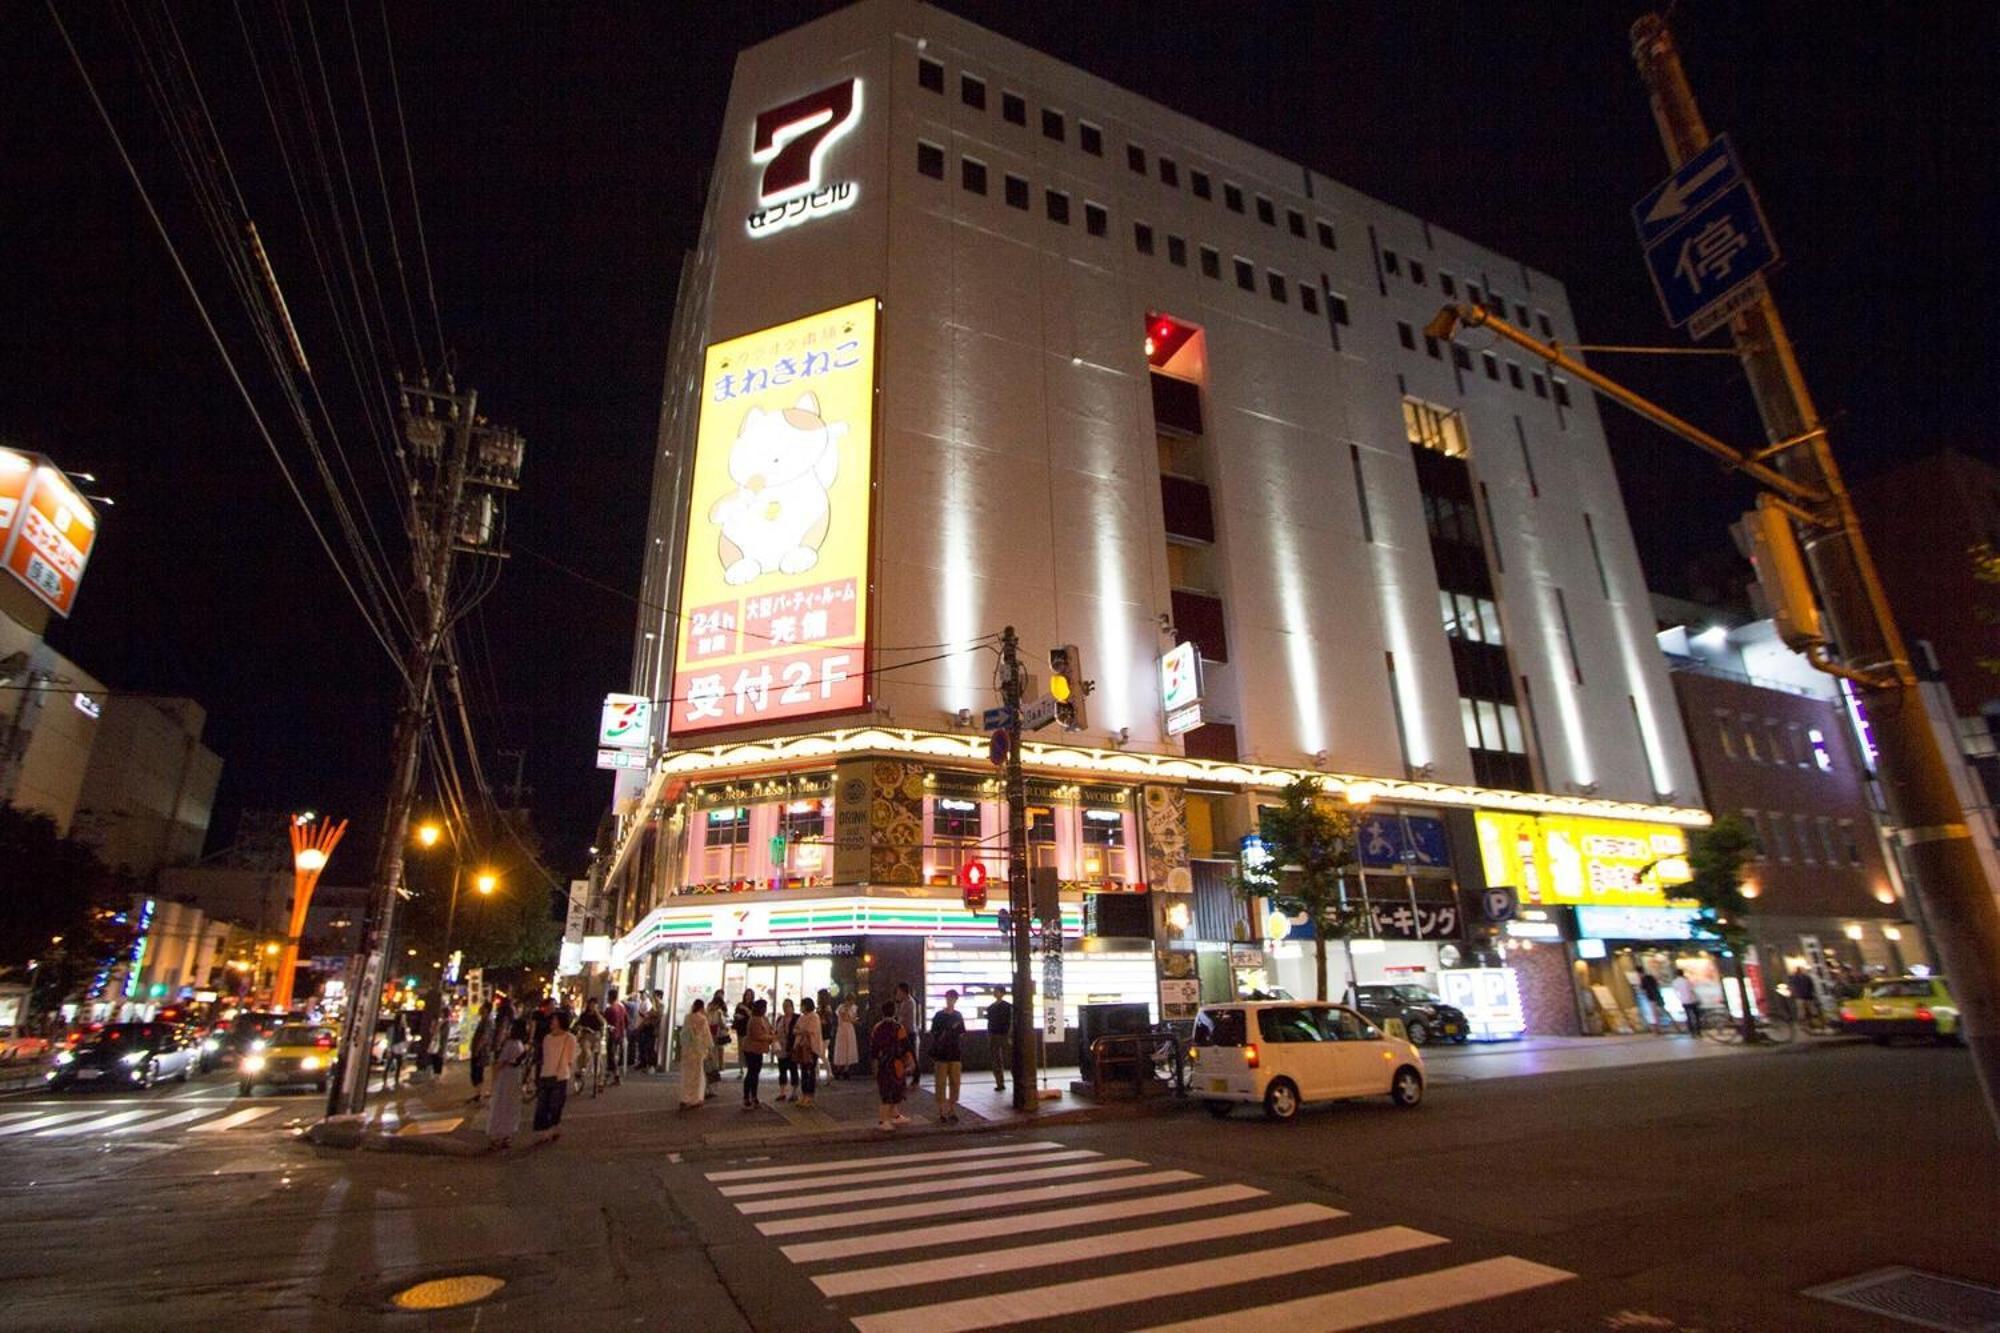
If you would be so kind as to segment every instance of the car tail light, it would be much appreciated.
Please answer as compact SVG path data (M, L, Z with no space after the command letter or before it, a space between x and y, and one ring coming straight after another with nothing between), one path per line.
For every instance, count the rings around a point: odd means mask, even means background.
M1840 1017L1842 1021L1849 1022L1855 1021L1855 1013L1849 1008L1843 1006L1840 1011Z
M1934 1020L1934 1016L1932 1010L1927 1007L1918 1007L1915 1012L1915 1018L1921 1022L1929 1022Z
M1259 1050L1255 1044L1246 1044L1243 1049L1246 1067L1251 1068L1259 1068Z

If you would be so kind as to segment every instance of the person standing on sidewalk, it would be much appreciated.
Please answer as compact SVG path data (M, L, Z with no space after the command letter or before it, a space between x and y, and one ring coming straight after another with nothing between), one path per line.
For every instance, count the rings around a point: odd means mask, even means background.
M587 1083L590 1096L595 1097L603 1082L603 1047L608 1024L598 1007L597 1000L593 997L586 1001L583 1013L576 1021L574 1031L579 1040L580 1054L577 1071L578 1093L584 1092Z
M709 1094L707 1072L713 1048L713 1034L706 1005L697 997L680 1031L679 1062L681 1081L679 1110L686 1111L700 1108Z
M488 1001L480 1007L478 1022L472 1036L469 1054L472 1095L468 1100L475 1105L481 1100L485 1071L491 1055L491 1046L494 1024L492 1003Z
M1013 1022L1013 1011L1005 988L997 988L994 993L994 999L985 1012L990 1056L997 1089L1005 1092L1007 1071L1011 1068L1011 1057Z
M792 1047L799 1078L799 1094L796 1099L799 1105L808 1107L814 1104L819 1066L826 1049L818 1008L810 998L801 1001L801 1012L795 1024Z
M710 1086L706 1095L713 1098L716 1094L713 1086L721 1082L721 1068L725 1050L731 1039L731 1029L725 997L722 991L717 990L709 1003L707 1012L711 1028L711 1042L707 1061L708 1079Z
M904 1033L908 1058L908 1083L913 1088L920 1083L918 1040L919 1024L919 1011L910 986L907 982L898 982L895 990L896 1018Z
M845 1079L851 1075L855 1066L860 1063L860 1047L858 1029L861 1010L851 994L843 999L837 1010L837 1032L831 1062L831 1071L835 1078Z
M1684 970L1677 970L1672 989L1684 1008L1689 1035L1699 1037L1701 1030L1701 1007L1697 989Z
M1640 973L1640 992L1647 1006L1647 1017L1649 1028L1656 1032L1662 1027L1666 1014L1663 994L1656 977L1650 972L1642 969Z
M766 1056L775 1046L775 1033L767 1016L768 1003L761 999L752 999L742 1035L741 1053L743 1064L743 1110L748 1111L760 1109L761 1105L758 1095L761 1070Z
M622 1084L622 1071L626 1063L629 1028L629 1011L614 988L608 992L608 1001L605 1011L607 1027L607 1050L606 1073L609 1084Z
M575 1076L578 1063L579 1043L570 1030L570 1020L566 1014L558 1012L553 1015L548 1034L543 1040L541 1065L538 1076L535 1114L533 1128L538 1133L546 1135L545 1142L558 1138L570 1080Z
M891 1130L909 1121L899 1108L905 1097L907 1081L904 1062L915 1058L908 1054L909 1040L896 1017L897 1001L889 1000L881 1004L881 1017L871 1032L869 1048L874 1061L879 1100L878 1129Z
M933 1083L941 1124L958 1123L958 1107L961 1090L963 1046L966 1028L963 1016L957 1011L958 992L949 988L944 995L945 1007L933 1015L928 1042L933 1064Z
M518 1132L521 1110L520 1089L527 1057L528 1023L524 1020L512 1020L497 1051L493 1094L490 1105L487 1131L490 1149L504 1149L510 1146L513 1135Z
M792 1099L796 1094L797 1067L792 1048L792 1043L797 1017L793 1000L788 998L783 1001L783 1010L775 1025L775 1050L778 1072L779 1092L777 1100L782 1102Z

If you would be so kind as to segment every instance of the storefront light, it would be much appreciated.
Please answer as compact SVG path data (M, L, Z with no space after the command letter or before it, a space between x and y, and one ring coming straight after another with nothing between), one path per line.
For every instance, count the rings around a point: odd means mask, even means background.
M1899 928L1894 926L1886 926L1882 928L1882 933L1885 939L1892 942L1896 942L1901 940L1902 934Z
M1858 923L1847 925L1844 929L1844 933L1849 940L1858 942L1864 937L1864 927Z
M1289 934L1292 924L1288 915L1281 911L1273 910L1267 915L1266 924L1267 937L1273 939L1283 939Z

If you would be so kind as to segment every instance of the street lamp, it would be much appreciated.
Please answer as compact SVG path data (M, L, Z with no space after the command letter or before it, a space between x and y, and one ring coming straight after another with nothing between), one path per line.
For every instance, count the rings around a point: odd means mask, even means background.
M483 871L476 878L476 886L479 893L483 896L490 896L497 886L497 877L492 871Z

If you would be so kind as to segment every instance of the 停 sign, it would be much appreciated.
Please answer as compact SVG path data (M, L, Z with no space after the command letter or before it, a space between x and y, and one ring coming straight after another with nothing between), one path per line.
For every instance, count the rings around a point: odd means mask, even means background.
M709 347L706 358L683 563L676 670L667 734L678 737L726 728L856 711L868 707L867 646L873 450L876 302L871 298Z
M94 509L67 481L62 472L46 459L0 449L0 564L54 611L67 618L94 542L97 520Z
M602 748L643 750L647 748L651 733L652 703L646 696L614 693L606 696L601 713L598 747Z
M1755 192L1743 174L1725 134L1688 159L1674 174L1638 202L1632 210L1648 267L1668 321L1675 327L1688 326L1694 337L1704 336L1761 293L1757 275L1777 260L1777 252Z

